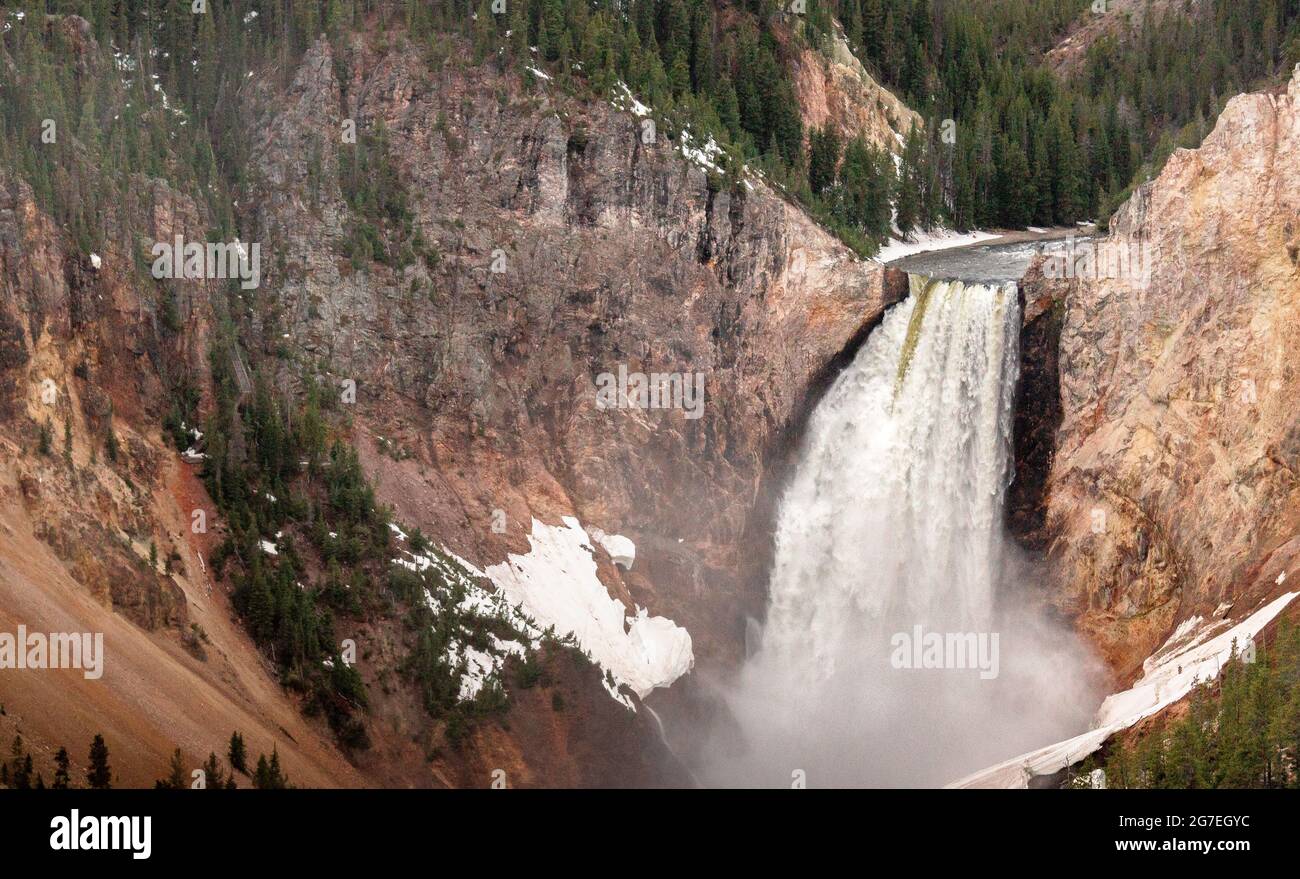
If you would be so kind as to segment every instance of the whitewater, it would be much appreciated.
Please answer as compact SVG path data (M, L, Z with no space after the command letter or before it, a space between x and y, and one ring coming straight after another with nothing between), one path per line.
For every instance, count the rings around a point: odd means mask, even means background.
M795 471L780 502L766 620L739 677L723 694L735 723L712 738L702 774L708 784L778 786L803 778L809 786L932 786L1085 728L1097 700L1090 677L1091 657L1068 630L1046 618L1028 563L1003 533L1003 505L1012 473L1011 446L1020 316L1016 285L937 280L914 274L908 298L890 310L814 411Z

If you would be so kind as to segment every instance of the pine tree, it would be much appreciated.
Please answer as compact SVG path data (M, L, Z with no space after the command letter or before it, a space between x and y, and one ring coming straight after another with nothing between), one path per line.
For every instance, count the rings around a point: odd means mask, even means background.
M96 734L92 743L89 754L89 768L86 776L89 787L93 789L106 789L111 788L111 771L109 763L109 750L101 734Z
M1036 198L1027 160L1019 144L1000 136L997 141L998 193L998 212L1006 225L1017 228L1027 226L1032 221Z
M56 770L52 785L52 789L68 789L70 780L70 759L66 748L61 746L55 757Z
M282 772L278 755L278 750L274 745L269 767L269 776L273 784L277 788L285 788L289 787L288 778Z
M490 0L480 0L473 22L474 44L474 57L475 63L481 63L496 50L497 36Z
M282 772L277 750L273 747L273 752L269 761L264 754L260 755L253 778L255 788L264 790L277 789L283 789L288 787L288 781Z
M228 761L233 770L237 770L246 774L248 772L246 764L247 754L245 745L241 734L237 732L233 732L231 737L228 752Z
M165 779L155 782L155 789L182 790L187 788L188 777L186 773L182 754L180 748L175 748L169 764L169 776Z
M539 52L547 61L555 61L560 58L563 40L566 35L563 0L541 0L540 5L541 12L538 41Z
M21 790L30 789L32 764L30 754L24 755L23 741L20 735L16 735L11 745L11 771L10 775L14 788Z
M810 189L814 195L820 195L834 183L840 156L840 142L838 134L831 125L827 124L824 128L812 131L810 136L808 177Z
M30 752L23 757L20 770L14 772L14 781L16 789L23 790L30 789L32 784L31 780L33 772L33 763Z
M223 788L224 771L214 751L209 756L202 766L205 778L206 790L218 790Z
M919 125L914 125L907 136L901 160L894 200L895 208L895 224L898 230L904 237L908 237L918 224L922 207L919 181L921 173L923 142Z

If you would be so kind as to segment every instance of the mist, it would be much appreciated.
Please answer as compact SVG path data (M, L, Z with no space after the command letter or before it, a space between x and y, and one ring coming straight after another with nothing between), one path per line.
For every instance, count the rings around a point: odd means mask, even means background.
M749 656L735 679L714 685L731 718L706 736L699 775L707 786L937 786L1031 748L1084 731L1100 697L1098 663L1068 628L1052 620L1044 608L1032 563L1004 535L1003 504L1011 473L1010 447L1020 319L1015 286L936 281L914 276L909 298L892 309L814 412L796 469L779 507L766 620L755 630Z

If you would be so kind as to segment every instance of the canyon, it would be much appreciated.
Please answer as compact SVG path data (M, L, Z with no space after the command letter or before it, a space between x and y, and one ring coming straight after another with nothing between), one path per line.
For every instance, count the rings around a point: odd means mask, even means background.
M755 631L767 622L782 498L795 483L819 407L892 314L897 336L910 283L905 272L856 255L756 168L728 187L686 131L662 130L647 143L639 101L587 101L550 80L462 62L434 66L410 44L362 32L316 40L284 77L249 75L238 97L256 117L240 224L262 243L261 286L242 302L249 358L269 365L276 397L294 399L309 374L355 390L343 428L392 520L549 625L561 619L595 666L565 655L543 688L515 690L505 715L481 722L453 749L396 679L405 651L395 620L359 623L360 673L370 692L370 751L348 754L285 686L235 616L228 588L206 565L225 532L193 461L184 460L161 430L168 378L181 370L194 377L206 409L223 284L178 277L179 331L170 331L157 290L133 270L140 243L109 235L103 252L84 253L37 204L29 183L0 168L0 630L104 632L107 654L102 682L65 669L3 680L0 737L21 732L47 776L60 744L79 754L96 731L107 735L122 786L150 786L175 746L196 764L240 729L255 753L278 751L292 780L305 786L487 786L501 769L515 786L688 786L717 732L737 729L719 693L755 653ZM1283 595L1300 553L1300 430L1293 346L1300 319L1300 70L1284 90L1234 97L1200 149L1180 151L1116 213L1106 241L1149 249L1151 278L1048 277L1040 260L1017 287L1018 379L1005 402L1010 426L1005 528L1025 556L1024 599L1073 629L1102 659L1107 692L1121 692L1186 620L1239 621ZM427 254L399 269L377 261L360 268L345 253L356 223L343 188L348 125L382 132ZM803 53L795 80L804 119L894 150L918 115L876 82L837 39L829 55ZM112 206L102 225L145 230L150 241L201 240L214 221L199 192L137 174L132 202ZM603 374L704 376L702 408L595 406ZM46 424L59 451L67 423L66 457L36 453ZM122 448L113 462L94 439L109 431ZM573 603L580 586L592 623L572 621ZM210 532L191 529L195 509L210 514ZM421 565L404 533L397 557ZM50 25L93 40L72 18Z

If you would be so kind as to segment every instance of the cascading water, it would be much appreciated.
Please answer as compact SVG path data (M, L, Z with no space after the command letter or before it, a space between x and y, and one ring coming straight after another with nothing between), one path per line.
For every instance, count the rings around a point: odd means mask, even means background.
M1002 506L1010 475L1010 446L1020 318L1016 285L969 284L912 276L910 297L892 308L814 412L800 462L780 505L768 611L759 645L726 697L740 729L714 736L706 761L706 781L721 784L788 785L794 776L820 786L935 785L1084 725L1094 701L1067 683L1089 662L1070 634L1044 622L1021 583L1020 560L1002 535Z

